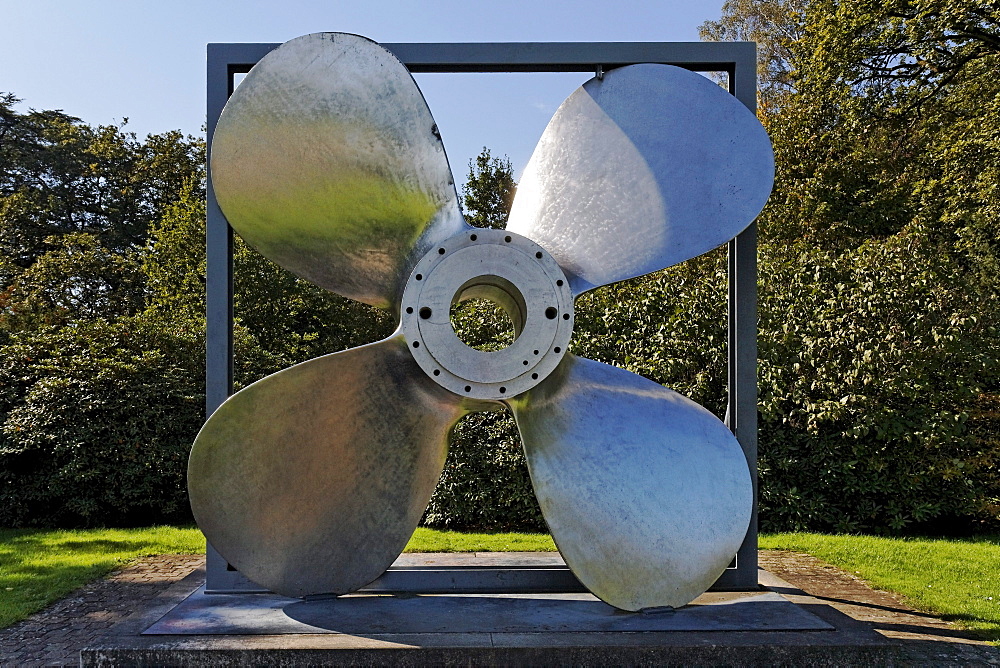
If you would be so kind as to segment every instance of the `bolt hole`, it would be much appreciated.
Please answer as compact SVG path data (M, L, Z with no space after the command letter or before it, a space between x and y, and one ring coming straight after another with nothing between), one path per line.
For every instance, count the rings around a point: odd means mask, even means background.
M542 259L543 255L542 252L539 251L535 253L535 257L538 259Z
M538 374L533 372L531 376L533 380L537 380L538 378Z
M564 313L563 315L563 319L565 320L569 320L570 318L570 317L569 313Z
M561 352L561 348L557 346L557 347L554 348L554 352L556 353L560 353Z
M433 374L435 376L439 376L441 372L440 371L439 369L434 369Z
M408 314L412 314L413 312L413 308L411 307L407 307L406 309L406 313Z
M510 236L505 236L504 241L505 239L505 242L509 243L512 241L512 237Z
M424 306L419 310L419 314L420 318L425 320L430 318L432 314L432 310L428 307Z
M564 282L562 279L558 279L556 282L557 286L563 286Z
M545 314L546 318L551 319L555 319L558 313L556 308L551 306L545 309Z
M471 386L467 386L469 385L465 386L464 390L466 393L471 392Z
M412 343L412 347L415 348L419 348L420 344L417 340Z
M439 248L438 251L439 254L442 255L446 252L444 248Z
M415 279L418 281L422 280L423 277L422 274L417 273L419 274L416 274Z
M539 354L539 350L534 350L533 353L534 355L538 355Z
M528 360L524 360L522 364L526 366L529 365L529 361Z
M476 241L478 237L476 234L472 234L470 237L471 242L472 241Z
M503 394L506 392L506 387L500 387L499 390L500 393Z

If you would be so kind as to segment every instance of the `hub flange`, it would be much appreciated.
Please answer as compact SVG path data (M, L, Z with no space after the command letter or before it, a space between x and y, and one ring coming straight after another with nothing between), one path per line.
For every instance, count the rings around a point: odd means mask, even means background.
M455 236L429 251L416 265L404 289L401 307L401 328L410 350L420 367L437 383L456 394L476 399L497 400L513 397L535 386L553 371L565 354L572 333L574 320L573 297L568 280L556 262L541 246L522 236L502 230L475 229ZM451 307L454 303L476 297L491 299L506 311L514 326L515 341L510 345L498 351L481 351L468 346L457 336L451 323Z

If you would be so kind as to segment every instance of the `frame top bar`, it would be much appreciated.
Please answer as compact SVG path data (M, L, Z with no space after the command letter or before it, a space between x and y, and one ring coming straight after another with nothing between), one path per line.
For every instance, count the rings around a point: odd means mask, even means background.
M606 69L637 63L666 63L697 71L733 71L738 67L755 65L756 44L752 42L528 42L524 43L387 43L382 45L392 52L414 73L442 72L497 72L594 71L598 65ZM233 73L247 72L266 53L281 45L276 43L209 43L208 49L209 58L228 62Z

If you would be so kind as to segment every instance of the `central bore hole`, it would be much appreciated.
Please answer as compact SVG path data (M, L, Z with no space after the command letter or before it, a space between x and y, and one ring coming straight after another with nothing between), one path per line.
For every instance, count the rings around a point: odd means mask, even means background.
M481 351L496 351L507 347L515 341L514 325L508 313L497 303L489 299L481 298L472 298L452 304L450 314L452 327L460 340L468 346Z
M460 288L454 297L450 312L450 322L458 338L469 347L481 351L492 352L508 347L515 341L523 326L526 310L523 298L515 286L508 281L496 276L482 276L469 281Z

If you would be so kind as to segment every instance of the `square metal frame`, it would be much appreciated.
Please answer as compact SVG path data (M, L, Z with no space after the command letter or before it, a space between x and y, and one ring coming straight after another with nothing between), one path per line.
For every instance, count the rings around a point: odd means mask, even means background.
M382 44L414 73L561 72L594 72L637 63L664 63L696 71L726 71L729 76L729 91L752 111L756 111L756 44L751 42L593 42L585 43L406 43ZM753 478L754 502L749 530L733 565L721 576L712 589L733 590L757 590L757 252L756 225L752 225L728 244L728 400L726 421L743 448ZM206 415L210 415L233 391L233 232L216 201L208 169L206 234L207 260ZM226 101L234 89L235 75L247 72L279 43L215 43L207 45L207 150L210 157L214 131ZM207 590L215 593L261 591L259 587L237 572L209 544L207 560ZM547 577L535 572L504 574L503 580L527 592L550 591L564 585L568 574L551 571ZM411 579L417 592L423 583L434 587L430 573Z

